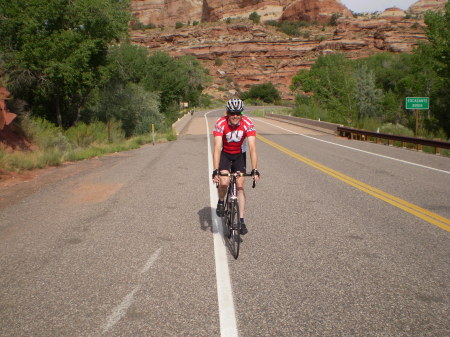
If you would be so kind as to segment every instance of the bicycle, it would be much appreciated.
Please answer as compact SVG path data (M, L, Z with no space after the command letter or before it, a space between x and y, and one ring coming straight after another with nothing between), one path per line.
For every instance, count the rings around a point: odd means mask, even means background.
M224 231L224 235L228 243L232 256L237 260L239 253L241 238L240 239L241 224L239 218L239 206L238 202L237 193L236 178L246 176L254 176L250 173L233 172L231 173L219 173L220 176L230 176L230 183L229 183L225 200L225 226L223 226ZM252 186L253 188L257 185L254 179Z

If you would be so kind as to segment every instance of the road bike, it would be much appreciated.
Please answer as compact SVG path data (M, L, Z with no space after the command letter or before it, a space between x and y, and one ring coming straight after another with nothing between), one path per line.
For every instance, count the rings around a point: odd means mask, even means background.
M241 226L239 214L239 205L237 195L237 188L236 181L237 177L250 176L254 176L249 173L233 172L231 173L219 173L220 176L226 176L230 177L230 182L228 186L227 192L224 205L225 207L225 211L224 215L225 221L225 225L223 226L224 234L225 239L232 255L236 259L238 259L241 240L240 236ZM254 179L252 186L254 188L256 184Z

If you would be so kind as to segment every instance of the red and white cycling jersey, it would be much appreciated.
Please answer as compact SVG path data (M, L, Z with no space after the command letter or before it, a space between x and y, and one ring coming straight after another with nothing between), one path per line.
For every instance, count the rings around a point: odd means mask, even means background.
M256 136L256 130L252 121L248 117L242 116L240 123L236 126L232 125L228 122L228 116L224 116L217 120L213 134L215 136L222 136L223 142L223 151L230 154L236 154L241 152L241 147L246 137L251 136Z

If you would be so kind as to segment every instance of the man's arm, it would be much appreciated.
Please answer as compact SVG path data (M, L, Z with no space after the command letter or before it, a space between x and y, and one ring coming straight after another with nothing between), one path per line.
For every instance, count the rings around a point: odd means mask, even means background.
M256 137L254 136L249 136L248 138L247 136L248 142L248 146L251 159L251 161L252 169L257 170L258 166L258 160L256 148ZM260 178L258 177L257 177L258 179Z
M214 142L213 161L213 168L214 170L219 168L221 152L222 150L222 136L215 136L214 138Z

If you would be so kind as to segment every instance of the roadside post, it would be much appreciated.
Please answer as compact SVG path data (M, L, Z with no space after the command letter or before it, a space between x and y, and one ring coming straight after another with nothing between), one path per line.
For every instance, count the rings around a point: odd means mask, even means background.
M155 134L154 132L155 128L154 124L152 124L152 145L156 144L155 143Z
M406 97L405 108L409 110L415 110L416 118L416 122L415 135L417 138L418 134L418 128L419 114L419 110L429 110L429 97Z

